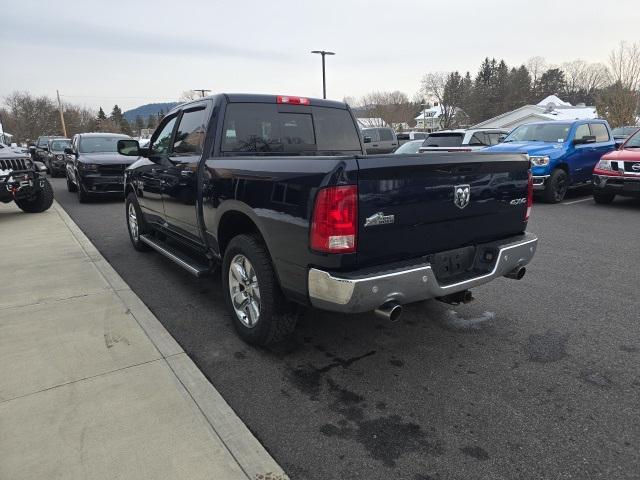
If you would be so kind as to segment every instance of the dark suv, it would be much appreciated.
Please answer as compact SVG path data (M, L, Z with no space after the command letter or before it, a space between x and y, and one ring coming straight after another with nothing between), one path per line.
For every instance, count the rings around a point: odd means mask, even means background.
M74 136L70 147L65 148L66 158L66 166L67 186L69 192L77 192L79 201L84 204L92 195L119 194L124 194L123 177L125 168L134 162L136 158L119 154L117 150L118 140L131 139L128 135L108 133L83 133Z
M71 140L67 138L55 138L48 141L48 149L46 153L46 161L44 162L48 170L52 177L61 176L65 176L66 166L66 160L64 150L71 146Z
M56 138L65 138L60 136L39 136L35 144L30 144L29 151L31 155L32 160L41 162L46 165L46 160L48 152L49 146L49 141Z

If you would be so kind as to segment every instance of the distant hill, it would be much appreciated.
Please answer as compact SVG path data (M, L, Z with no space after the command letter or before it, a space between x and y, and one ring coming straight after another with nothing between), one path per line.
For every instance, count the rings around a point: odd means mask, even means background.
M129 122L135 122L136 117L139 115L145 120L151 115L156 115L161 112L165 113L180 103L178 102L168 102L164 103L152 103L140 106L130 110L123 112L124 118Z

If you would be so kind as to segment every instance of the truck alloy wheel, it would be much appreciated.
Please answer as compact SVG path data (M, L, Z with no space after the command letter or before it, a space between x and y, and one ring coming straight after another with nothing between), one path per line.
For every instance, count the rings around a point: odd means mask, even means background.
M133 240L137 242L139 241L139 231L138 227L137 214L133 203L129 203L128 208L128 222L129 230L131 234Z
M243 254L238 254L232 259L229 271L229 291L235 313L239 320L248 328L252 328L256 325L260 318L260 291L257 277L252 264Z
M235 328L239 335L249 344L266 345L282 340L293 332L300 312L298 308L287 300L282 293L268 252L262 238L254 234L240 234L231 239L225 250L222 265L222 274L223 294Z

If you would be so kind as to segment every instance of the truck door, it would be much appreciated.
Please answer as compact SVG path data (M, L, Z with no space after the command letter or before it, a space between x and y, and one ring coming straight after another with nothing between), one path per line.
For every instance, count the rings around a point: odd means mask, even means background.
M145 214L149 216L150 221L164 222L165 215L164 213L162 197L163 180L162 176L169 162L169 155L172 144L173 133L176 123L177 115L165 118L156 131L151 139L150 143L149 160L148 164L140 168L139 176L136 178L138 201Z
M591 145L595 148L595 156L593 165L591 169L592 170L603 155L611 151L615 148L615 142L610 137L609 131L604 123L590 123L591 134L596 137L596 143Z
M572 183L578 183L590 180L593 168L596 162L597 151L594 143L587 143L574 145L574 151L570 159L570 166L572 173ZM577 125L574 136L574 140L578 140L592 135L588 123Z
M196 241L202 241L198 225L197 212L198 183L197 178L198 166L203 152L203 148L206 131L206 103L188 108L183 111L179 119L171 153L169 154L167 167L162 174L163 184L162 195L165 215L169 228Z

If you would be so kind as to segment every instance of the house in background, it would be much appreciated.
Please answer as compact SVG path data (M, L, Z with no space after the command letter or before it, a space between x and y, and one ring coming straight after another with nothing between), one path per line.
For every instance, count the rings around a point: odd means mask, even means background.
M547 97L535 105L525 105L517 109L510 111L474 125L472 128L503 128L511 130L521 125L538 121L557 120L564 120L569 121L581 119L593 119L598 117L597 112L595 107L582 104L575 106L562 100L554 94Z
M436 103L433 107L423 109L415 118L417 130L429 132L440 130L442 129L441 123L442 119L442 107Z

